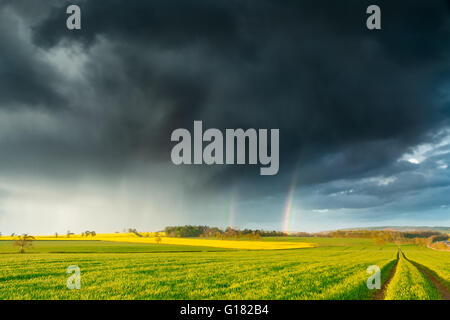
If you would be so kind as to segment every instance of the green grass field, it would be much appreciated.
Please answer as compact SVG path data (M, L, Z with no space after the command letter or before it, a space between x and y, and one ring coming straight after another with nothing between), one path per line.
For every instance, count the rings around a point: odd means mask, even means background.
M440 298L437 288L428 280L426 276L422 273L410 262L405 258L403 254L400 254L397 270L393 279L386 292L386 299L393 300L422 300L433 299L435 300Z
M431 250L425 247L420 247L411 245L402 247L402 249L408 257L410 259L420 264L426 268L433 274L441 279L446 281L441 281L444 286L446 286L447 290L450 290L450 252Z
M18 254L11 241L0 241L0 299L373 299L376 292L367 288L366 281L369 276L365 271L369 265L378 265L382 271L382 283L387 280L396 262L398 247L392 243L376 247L371 239L289 238L285 239L264 239L264 241L306 241L318 244L316 248L284 250L231 250L216 248L154 244L141 244L95 241L34 241L34 247L23 254ZM397 269L386 291L386 299L440 299L442 295L425 275L401 256ZM450 253L412 246L401 248L407 257L432 270L444 285L448 287L449 277ZM70 265L77 265L81 270L81 290L67 290L66 282L69 275L65 272Z
M53 253L57 254L74 253L140 253L163 252L190 252L213 251L229 251L234 249L201 247L172 245L164 244L151 244L129 243L121 242L91 241L41 241L34 241L33 247L26 249L27 254L40 253ZM11 253L18 253L17 247L12 246L13 241L0 241L0 254Z

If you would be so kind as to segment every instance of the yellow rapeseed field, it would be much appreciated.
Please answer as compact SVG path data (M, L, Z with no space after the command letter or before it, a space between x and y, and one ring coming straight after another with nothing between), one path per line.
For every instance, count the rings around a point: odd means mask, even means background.
M286 242L282 241L278 242L272 241L264 241L224 240L207 239L189 238L176 238L161 236L163 237L140 237L132 233L113 233L109 234L98 234L93 237L89 236L73 235L69 237L62 235L57 237L53 236L35 236L35 240L85 240L95 240L117 242L144 243L154 244L157 243L173 245L199 246L234 249L261 250L295 249L304 248L312 248L316 246L315 244L302 242ZM18 237L2 237L1 240L14 240Z
M315 246L313 243L290 242L280 242L258 241L246 241L224 240L195 239L187 238L181 238L161 237L161 244L181 245L192 246L202 246L222 248L239 249L262 250L290 249L307 248L311 248ZM133 237L119 238L120 237L108 238L107 237L100 239L106 241L118 241L140 243L156 243L156 238Z

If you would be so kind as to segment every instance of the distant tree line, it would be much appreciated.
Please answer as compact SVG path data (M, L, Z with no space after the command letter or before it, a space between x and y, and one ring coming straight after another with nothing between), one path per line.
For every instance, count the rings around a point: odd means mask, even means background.
M389 230L339 230L326 233L322 233L323 236L345 238L382 238L387 241L392 241L404 239L425 238L442 235L442 233L435 231L408 231L408 232Z
M315 233L299 232L293 232L289 233L278 231L273 231L246 229L240 229L228 227L223 229L217 227L186 225L184 226L169 226L164 229L165 235L169 237L199 237L218 238L222 239L229 238L246 238L255 239L263 237L283 237L287 236L296 237L322 237L345 238L363 238L374 239L375 243L396 242L413 242L417 238L426 239L432 237L436 237L447 236L437 231L410 231L380 230L341 230L326 232Z
M199 237L202 235L208 235L215 236L217 232L220 232L220 229L216 228L211 228L207 226L198 226L188 225L184 226L169 226L164 229L164 231L168 237Z
M442 249L448 248L445 242L450 237L446 234L444 234L437 231L410 231L378 230L339 230L326 233L321 233L321 236L341 238L369 238L373 239L375 244L380 245L389 242L400 244L410 243Z
M276 231L270 231L258 230L246 229L242 230L234 228L228 227L225 229L221 229L216 227L187 225L185 226L172 226L166 227L164 231L167 237L206 237L211 238L211 237L223 239L230 238L239 238L258 239L262 237L273 236L287 236L287 234L282 232Z

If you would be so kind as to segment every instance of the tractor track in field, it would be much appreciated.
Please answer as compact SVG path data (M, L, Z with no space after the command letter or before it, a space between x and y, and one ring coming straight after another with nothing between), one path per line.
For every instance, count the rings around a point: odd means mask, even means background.
M389 285L396 272L397 267L399 259L399 252L397 252L397 257L395 262L390 272L388 277L380 289L380 290L377 291L373 299L374 300L384 300L384 299L388 285Z
M412 264L430 280L437 289L439 292L442 298L442 300L450 300L450 293L448 289L444 286L439 278L435 275L426 267L418 263L407 258L403 252L402 253L403 257Z
M375 295L373 299L376 300L384 300L387 289L390 283L396 272L398 263L400 258L400 253L403 257L403 258L409 262L429 279L430 282L436 287L440 294L443 300L450 300L450 293L448 289L442 284L442 280L426 267L418 263L407 258L403 251L399 250L397 254L397 258L393 266L387 279L383 284L381 288Z

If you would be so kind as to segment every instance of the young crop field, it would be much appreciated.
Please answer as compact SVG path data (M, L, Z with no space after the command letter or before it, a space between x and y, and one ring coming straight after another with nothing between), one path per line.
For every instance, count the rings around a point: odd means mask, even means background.
M425 247L411 246L403 246L402 249L405 253L408 258L413 261L419 264L424 268L435 276L441 279L441 283L450 291L450 252L433 250Z
M436 299L440 298L439 293L437 289L426 276L409 261L405 258L404 254L400 254L396 272L390 284L387 289L386 299L391 300L417 300Z
M434 271L445 287L448 280L449 253L409 245L400 249L411 262L401 255L397 264L398 247L393 244L376 245L369 239L310 238L266 239L255 241L255 248L259 246L258 242L266 242L279 249L242 249L211 247L207 239L184 239L189 245L169 244L165 237L160 244L149 241L145 243L89 240L37 240L25 253L19 254L11 239L0 241L0 299L307 299L374 299L380 290L369 290L366 284L369 275L366 270L371 264L381 268L381 283L389 282L381 298L392 299L436 299L445 298L433 282L412 264L416 261ZM67 267L77 265L81 272L81 289L69 290L66 284L70 274L66 273ZM288 249L281 243L314 243L314 247L300 247Z

